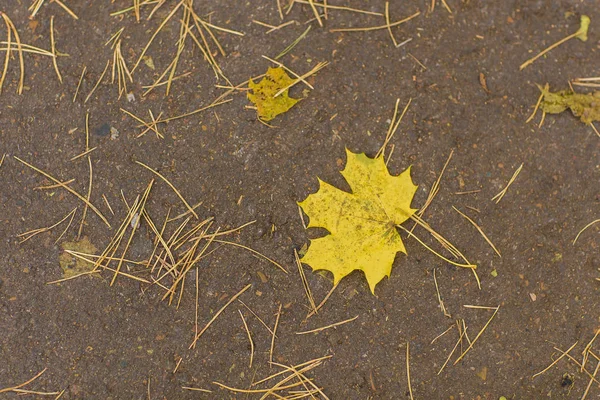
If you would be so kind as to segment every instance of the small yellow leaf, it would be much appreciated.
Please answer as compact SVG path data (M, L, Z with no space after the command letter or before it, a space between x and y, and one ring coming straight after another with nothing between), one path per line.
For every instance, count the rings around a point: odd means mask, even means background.
M290 78L282 67L276 68L269 68L264 78L259 83L255 83L250 79L248 86L252 92L249 91L247 95L249 100L256 105L258 117L264 121L270 121L278 115L286 112L300 100L288 97L288 88L279 95L275 97L277 93L291 84L294 80Z
M151 56L143 56L142 59L144 61L145 65L149 67L151 70L155 70L155 66L153 60Z
M487 377L487 373L488 371L487 367L484 366L477 374L477 376L481 378L484 381L486 381Z
M372 159L363 154L356 154L347 150L347 162L342 174L352 189L352 193L345 192L320 180L320 189L299 204L310 219L308 227L321 227L329 231L330 235L313 240L302 261L316 270L328 270L334 274L334 285L354 270L363 270L373 294L376 284L389 275L397 252L407 253L396 227L408 219L416 210L409 207L417 188L412 181L409 168L397 176L390 175L382 157Z
M557 114L570 109L574 116L579 117L582 122L589 125L595 121L600 121L600 91L594 93L582 94L566 90L551 93L548 87L538 86L542 93L543 97L540 107L545 113L552 114Z
M580 27L578 31L576 33L576 37L582 41L587 41L588 37L587 35L589 27L589 26L591 22L590 18L586 15L582 15L580 19Z

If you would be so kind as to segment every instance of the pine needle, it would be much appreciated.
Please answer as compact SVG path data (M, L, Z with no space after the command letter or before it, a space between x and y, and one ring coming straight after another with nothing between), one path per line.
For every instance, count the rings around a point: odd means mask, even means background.
M314 313L317 313L317 311L315 303L303 269L302 265L297 252L294 248L294 253L296 264L298 268L302 283L304 290L311 308Z
M312 90L314 90L314 87L303 78L294 72L294 71L287 67L282 63L278 61L272 59L266 56L262 55L262 57L275 64L284 69L289 73L305 84L308 87Z
M581 368L581 371L585 373L588 377L592 378L596 383L600 385L600 381L599 381L595 378L593 378L593 375L586 369L574 358L572 356L561 349L555 346L552 348L562 354L565 354L567 358L571 361L577 366Z
M150 46L158 34L166 24L173 16L178 9L183 5L185 0L183 0L178 3L175 6L171 11L165 18L154 33L142 51L138 59L132 68L130 73L134 73L137 68L145 55Z
M98 148L96 147L98 146L91 148L71 158L70 161L74 161L89 154Z
M302 385L302 382L298 382L288 385L279 384L269 389L241 389L232 387L216 381L212 383L222 388L233 392L244 393L265 393L265 396L261 397L261 400L267 395L272 395L277 390L283 390L296 387ZM291 375L291 377L288 377L287 380L291 380L294 375ZM282 398L281 396L278 397Z
M330 32L361 32L378 30L383 29L389 29L392 27L400 25L413 19L420 15L420 11L417 12L410 16L404 19L395 22L380 26L367 27L359 28L341 28L331 29Z
M182 389L193 391L196 391L206 393L212 393L212 391L207 389L200 388L196 388L183 386L182 385Z
M170 181L158 172L153 169L145 164L141 162L136 160L135 162L153 173L164 181L176 194L184 204L190 213L197 219L199 219L198 215L196 213L192 207L186 201L181 194Z
M0 389L0 393L9 393L11 392L21 394L28 394L49 395L58 395L60 392L36 392L20 389L33 382L37 379L43 374L44 374L47 369L45 367L42 371L37 374L32 378L22 383L15 386L6 388Z
M285 19L284 18L283 12L281 4L281 0L276 0L278 12L281 20Z
M415 239L428 250L438 257L439 258L455 266L463 268L476 269L477 266L473 264L461 264L448 259L438 253L430 247L428 246L420 239L401 225L397 225L396 227L401 229L407 232L409 235Z
M532 113L526 121L526 123L529 123L535 116L543 99L544 95L544 91L541 91L540 96L539 96L533 111ZM547 90L549 90L549 86L550 85L546 84L544 89Z
M600 329L597 329L593 337L588 344L587 344L582 352L583 359L582 360L581 367L581 371L583 371L587 362L590 352L591 354L591 349L594 342L600 333Z
M309 25L306 30L280 53L273 59L277 60L281 58L291 51L302 39L304 39L310 30L311 29L311 25Z
M67 225L60 235L57 238L54 243L57 244L60 240L63 237L70 227L75 216L77 210L77 206L72 212L71 216Z
M88 102L92 95L100 84L106 73L110 64L110 60L107 60L106 66L105 67L98 80L84 101L84 104Z
M600 137L600 132L595 126L593 122L591 122L590 125L597 136Z
M58 226L67 219L75 214L77 207L69 213L59 221L52 225L44 228L39 228L22 233L21 233L16 236L22 239L19 243L23 243L27 241L37 235L42 233L47 232Z
M538 126L538 128L541 128L545 120L546 114L546 113L544 110L542 113L542 117Z
M138 1L138 7L141 8L141 6L147 5L156 4L156 7L160 7L167 0L145 0L139 4L139 0L135 0L133 1ZM124 9L111 13L110 16L117 16L126 13L130 11L134 11L135 14L136 4L133 5Z
M310 318L313 315L319 310L323 307L326 302L337 287L339 283L334 285L321 302L316 308L316 309L312 311L307 315L306 319Z
M314 5L314 0L308 0L309 5L310 5L312 10L319 25L319 26L323 27L323 23L322 23L320 15L316 8L315 3Z
M257 256L264 259L268 261L287 274L288 272L285 268L278 263L272 259L253 249L243 245L234 242L222 240L215 240L215 242L234 246L245 249L245 250L249 251Z
M241 290L230 299L211 319L206 325L195 337L193 343L189 347L190 349L195 347L195 345L198 340L203 334L212 324L223 311L234 301L242 294L253 285L248 284Z
M110 228L111 226L107 219L104 216L97 208L84 197L69 187L47 173L40 169L39 169L34 166L15 156L14 157L15 159L25 165L42 175L54 182L75 196L82 201L99 216L106 225Z
M329 64L329 62L319 62L315 67L303 75L297 78L288 85L280 90L272 97L276 97L280 95L286 91L290 88L296 85L297 83L305 81L305 79L314 74Z
M293 20L283 23L277 26L275 26L256 20L252 20L252 22L265 27L270 28L269 30L264 33L268 34L281 29L288 26L295 24L297 25L298 23L297 21Z
M495 201L497 205L504 196L521 171L523 167L523 162L514 173L505 187L505 188L491 199L492 201L496 200Z
M473 225L485 240L492 248L500 258L501 254L488 237L478 225L469 217L453 206L452 208L458 213L462 216Z
M77 96L79 92L80 87L83 81L83 79L87 69L88 68L84 65L80 78L77 85L75 93L73 99L73 104L76 100Z
M117 275L131 279L143 283L148 284L151 283L147 280L128 273L122 271L118 271L112 268L105 265L100 265L97 267L104 270L112 272ZM72 255L93 265L95 265L97 261L87 257L100 257L96 256L67 250L65 252ZM97 268L74 276L62 279L55 281L49 282L46 284L53 284L62 282L76 278L81 276L100 272ZM110 260L140 264L140 262L134 262L122 258L118 258L110 257Z
M144 135L149 131L155 132L156 136L161 139L164 139L164 135L158 131L157 123L159 122L154 119L152 114L150 110L149 111L152 119L152 123L147 122L142 119L131 112L121 108L121 111L142 124L141 126L147 128L135 137L139 137L138 138Z
M244 306L253 316L257 318L260 323L264 326L271 335L274 335L274 333L272 329L265 323L263 319L258 316L252 309L241 300L238 300L238 302Z
M34 18L40 9L43 4L45 0L34 0L30 7L28 9L31 13L31 18Z
M7 46L6 50L5 59L2 75L0 78L0 92L1 94L3 84L6 77L7 72L10 59L12 41L11 43L12 37L12 32L10 24L5 20L5 22L7 29Z
M305 372L304 367L311 366L315 366L332 357L333 356L329 355L307 361L293 366L292 368L296 370L301 369ZM273 374L267 377L253 383L251 386L256 386L266 382L279 376L285 374L285 370Z
M299 382L292 384L284 386L285 383L302 374L307 371L313 369L322 364L322 360L308 365L305 367L299 370L294 374L288 376L279 381L279 382L269 389L265 391L263 395L259 400L263 400L267 398L271 395L276 391L285 389L301 385L305 385L304 384L303 380L299 380ZM274 366L276 364L270 363Z
M389 2L386 1L385 6L385 16L388 32L391 38L393 43L396 48L398 47L398 45L394 36L390 25L389 10Z
M217 99L217 100L207 106L202 107L193 111L176 116L157 120L156 123L163 123L172 121L178 119L184 118L201 112L216 106L224 104L229 102L233 100L231 99L223 100Z
M410 218L417 223L422 227L428 231L439 243L451 253L454 257L459 258L465 261L465 267L470 268L477 282L479 290L481 288L481 284L480 280L476 271L477 266L473 264L451 243L434 230L423 220L414 213Z
M576 341L567 351L563 353L549 365L543 370L537 373L532 376L532 379L546 372L550 369L555 365L563 358L574 348L575 348L578 343L578 341Z
M447 357L444 363L436 375L440 375L442 371L443 371L450 360L452 356L456 350L458 346L462 341L462 339L466 331L464 329L463 331L459 333L459 338L455 344L453 348ZM458 324L458 319L457 322Z
M443 176L448 165L452 158L454 150L451 151L439 175L435 182L432 186L428 194L428 196L424 204L417 213L418 217L422 217L426 210L433 201L438 192L440 187L440 183Z
M573 245L575 245L575 244L582 233L587 229L593 225L599 222L600 222L600 219L596 219L585 226L585 227L580 230L573 241Z
M313 6L331 10L335 10L348 11L352 12L378 16L384 16L384 14L382 13L364 10L343 6L336 6L327 4L323 4L319 3L313 1ZM310 3L306 0L294 0L294 3L310 5Z
M269 362L272 363L273 361L273 354L274 348L277 329L279 322L279 321L281 314L282 305L280 302L275 322L274 327L272 331L271 342L269 354Z
M23 53L35 54L50 57L54 57L51 51L47 50L31 45L25 43L21 43L21 49ZM11 41L10 46L7 41L0 41L0 44L7 47L0 48L0 51L6 51L8 50L13 51L17 51L19 48L17 43Z
M451 316L446 309L440 293L439 288L437 281L436 274L437 269L434 268L433 273L434 282L436 290L437 297L439 304L440 309L444 315L444 316L448 317L452 317Z
M569 82L576 86L593 87L600 87L600 77L591 77L587 78L577 78L571 82Z
M247 334L251 349L251 352L249 364L249 368L252 368L254 353L254 343L249 329L245 319L241 311L239 309L238 311L243 322L244 327Z
M400 116L397 120L396 120L400 98L396 100L393 116L390 122L390 124L383 143L376 155L375 158L385 155L385 149L397 130L412 101L412 98L410 98Z
M23 55L23 46L21 42L20 37L17 30L13 23L10 19L6 13L0 12L0 14L4 19L6 24L13 33L15 37L15 41L17 46L17 50L19 55L20 70L20 74L19 83L17 91L18 94L22 94L24 83L24 79L25 69ZM7 52L10 52L10 47L7 46ZM5 67L8 65L5 63ZM3 78L4 80L4 73Z
M105 203L107 206L107 207L111 213L112 215L116 215L115 214L108 200L104 194L102 194L103 200L104 198Z
M146 189L137 207L132 207L133 214L132 214L128 225L132 228L128 239L123 250L121 257L115 269L113 277L110 283L110 286L113 286L119 273L123 263L126 254L128 250L132 240L136 232L140 225L139 219L144 210L145 205L149 195L154 182L154 180L151 180ZM114 249L115 252L118 248L118 243L116 247ZM133 219L137 217L137 222ZM123 235L125 232L123 230Z
M312 380L308 378L300 371L293 366L289 366L275 362L270 363L284 369L284 371L288 371L292 373L302 384L307 392L299 392L297 397L290 397L287 399L299 399L305 397L309 395L314 399L313 394L320 394L324 399L329 400L329 399L323 392ZM307 384L314 388L310 390ZM289 394L292 394L291 390Z
M474 339L470 342L468 347L455 361L453 365L455 365L469 352L480 337L489 325L497 313L500 307L501 306L496 306L498 307L492 308L496 310L495 311L483 327L478 333Z
M79 18L75 13L60 0L52 0L52 2L54 2L64 9L70 16L76 20L80 19Z
M586 399L590 389L595 380L597 374L600 368L600 362L597 362L593 375L590 379L584 393L581 398L581 400L585 400Z
M406 344L406 362L407 376L407 380L410 398L411 400L415 399L413 397L411 382L410 373L410 351L409 347L410 343L408 341Z
M133 84L133 79L131 74L122 55L121 48L121 38L116 43L113 54L112 81L113 84L115 80L115 76L117 77L119 92L119 99L123 94L127 94L127 79Z
M86 199L89 203L91 197L93 177L93 170L92 165L91 156L88 155L87 159L89 168L89 183L87 195ZM79 240L83 229L83 225L84 225L88 207L86 202L84 206L82 217L79 228L77 236L77 240ZM90 150L89 147L89 113L86 113L85 129L86 137L86 151L88 154Z
M54 16L52 16L50 22L50 31L51 47L51 51L54 57L52 59L55 71L60 82L62 84L63 80L58 67L57 60L57 54L55 46L54 31Z
M297 335L301 335L306 334L315 333L328 329L342 325L353 321L357 319L359 315L355 316L355 317L341 321L322 327L306 331L296 332Z
M434 343L455 327L455 326L453 323L450 327L440 334L433 339L430 343L430 345Z

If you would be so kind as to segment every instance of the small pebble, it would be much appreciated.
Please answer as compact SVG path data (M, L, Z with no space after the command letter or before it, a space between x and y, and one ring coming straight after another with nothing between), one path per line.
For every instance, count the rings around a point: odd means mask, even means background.
M112 127L110 129L110 139L113 140L117 139L119 135L119 131L116 128Z

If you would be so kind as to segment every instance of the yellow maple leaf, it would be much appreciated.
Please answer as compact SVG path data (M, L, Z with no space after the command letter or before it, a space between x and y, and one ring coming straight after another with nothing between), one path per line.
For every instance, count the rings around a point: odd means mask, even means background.
M382 156L374 159L367 157L364 153L356 154L347 150L347 162L342 174L352 189L352 193L345 192L319 179L320 189L299 204L310 219L308 227L319 227L327 229L330 234L312 241L302 261L316 270L327 270L333 273L335 284L354 270L363 270L373 295L375 287L385 276L389 276L397 252L407 253L396 227L408 219L415 211L410 205L417 188L412 181L409 168L397 176L390 176Z
M255 83L250 79L248 86L252 91L247 94L249 100L256 105L258 117L264 121L270 121L278 115L287 111L300 100L288 97L288 89L284 90L280 95L274 96L279 92L290 85L294 80L290 78L282 67L272 68L270 67L265 76L259 83Z

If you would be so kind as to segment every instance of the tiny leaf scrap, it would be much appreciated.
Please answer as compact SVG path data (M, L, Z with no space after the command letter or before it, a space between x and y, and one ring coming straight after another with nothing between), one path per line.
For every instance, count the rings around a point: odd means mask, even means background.
M316 270L327 270L333 273L335 285L354 270L363 270L373 295L376 284L391 273L392 265L397 252L407 253L396 227L408 219L416 210L410 207L413 198L417 188L412 181L409 168L397 176L390 175L382 157L370 158L363 153L356 154L347 150L347 163L341 173L350 186L352 193L345 192L319 179L320 188L317 192L308 196L300 205L309 218L308 228L315 227L325 228L331 234L312 240L308 250L301 260Z
M70 278L93 270L94 266L93 264L81 258L75 256L66 252L66 250L73 251L89 255L94 255L97 251L96 247L90 242L87 236L84 236L80 241L64 242L62 245L63 251L59 257L59 263L63 273L63 278Z
M272 68L270 66L265 76L260 82L254 83L251 78L247 86L252 90L247 95L249 100L254 103L257 109L257 113L259 118L264 121L269 121L273 119L278 115L286 112L300 100L288 97L288 89L284 90L280 95L275 96L278 92L292 84L294 80L290 78L282 67Z

